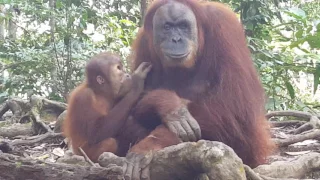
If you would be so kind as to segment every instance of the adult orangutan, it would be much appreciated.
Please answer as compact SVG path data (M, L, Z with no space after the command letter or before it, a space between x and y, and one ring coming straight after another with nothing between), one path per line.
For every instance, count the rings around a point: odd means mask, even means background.
M143 133L139 135L142 140L132 147L129 154L136 157L141 156L151 150L156 150L180 142L174 139L178 137L184 141L194 141L200 138L205 140L220 141L232 147L245 164L254 167L265 162L265 158L269 155L274 147L268 131L269 127L264 115L264 92L248 50L243 28L235 14L228 7L216 2L199 2L195 0L158 0L153 3L146 14L143 25L133 46L133 53L132 70L136 69L142 62L151 62L153 67L146 80L145 87L147 92L138 104L133 114L133 119L141 124L146 129L152 134L144 138ZM140 158L129 158L134 167L125 168L126 179L134 179L145 178L146 164L140 163ZM133 134L138 134L143 131L142 127L137 128L127 126L127 130ZM164 131L169 129L169 133L155 133L160 128Z

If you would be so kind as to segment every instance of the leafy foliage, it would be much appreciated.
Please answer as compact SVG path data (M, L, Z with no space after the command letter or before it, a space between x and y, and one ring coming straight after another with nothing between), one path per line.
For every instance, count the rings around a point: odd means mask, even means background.
M267 109L284 109L289 108L308 109L307 102L316 102L316 97L319 97L318 88L320 71L317 67L319 63L319 25L320 19L317 13L320 9L320 3L316 1L301 2L292 0L280 1L269 1L265 0L259 1L251 0L247 1L239 0L229 2L236 12L238 11L242 22L244 23L246 32L248 39L248 44L251 50L267 94L269 98ZM301 81L308 81L305 85Z
M54 5L50 4L50 1L29 0L25 1L15 0L5 2L12 7L18 7L21 14L18 15L14 13L6 14L8 19L12 19L22 26L17 28L21 31L21 36L13 40L8 37L0 43L0 57L4 63L9 77L4 83L7 94L22 95L27 95L36 94L48 96L53 99L62 100L67 97L67 95L83 78L83 68L87 60L94 54L100 51L118 51L124 59L129 53L129 47L136 33L138 20L132 14L137 14L137 5L132 3L130 10L127 14L119 10L110 10L115 6L119 6L113 1L107 3L103 1L95 1L95 4L90 4L91 1L80 1L74 0L70 1L56 0Z

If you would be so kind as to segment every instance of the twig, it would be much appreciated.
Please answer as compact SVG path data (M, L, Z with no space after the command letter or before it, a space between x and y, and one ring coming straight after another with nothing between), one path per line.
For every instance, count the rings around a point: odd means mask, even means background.
M30 63L31 62L37 62L35 61L31 60L33 61L26 61L14 63L9 64L4 66L0 69L0 73L1 73L8 69L16 68L16 67L21 65Z
M23 31L24 29L24 33L25 32L29 35L31 35L29 31L25 28L19 25L17 22L13 21L12 20L13 24L14 24L18 27L22 29Z
M82 154L87 162L91 165L95 167L98 167L95 163L94 164L83 150L80 146L79 149Z
M244 164L245 173L246 171L246 176L251 180L264 180L256 174L249 166L245 165Z

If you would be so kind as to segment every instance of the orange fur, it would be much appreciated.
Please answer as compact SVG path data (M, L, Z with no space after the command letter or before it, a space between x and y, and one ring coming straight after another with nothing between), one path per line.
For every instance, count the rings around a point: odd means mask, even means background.
M187 106L187 105L189 101L188 100L179 98L175 92L162 89L158 89L149 92L140 100L136 107L135 112L136 114L145 113L148 111L155 111L162 117L163 117L173 111L175 111L182 106Z
M120 130L125 124L130 111L138 99L140 94L129 85L133 82L130 78L123 82L117 81L123 78L128 77L123 70L113 68L121 65L121 61L118 56L108 53L100 53L92 58L86 67L86 81L74 89L68 101L67 116L63 125L63 130L64 134L69 140L75 154L82 155L78 148L81 147L91 160L95 162L98 160L99 155L105 152L111 152L117 154L123 150L119 148L117 136L122 132ZM114 91L114 86L123 87L123 94ZM99 76L99 82L97 79ZM138 83L136 80L134 83Z
M88 123L93 123L96 121L102 121L102 119L99 120L99 117L107 115L109 106L105 99L97 96L93 92L84 82L74 90L71 95L68 102L67 116L64 122L63 129L64 135L70 139L72 148L74 153L78 155L82 155L78 148L81 147L88 156L92 161L96 162L100 154L105 151L116 153L117 151L116 141L111 138L98 143L93 145L88 145L90 140L88 134L89 129Z
M153 68L146 80L146 88L149 92L139 102L134 114L136 119L150 129L154 129L161 124L161 116L184 105L181 99L189 100L188 109L200 126L202 134L202 139L220 141L232 147L245 164L254 167L265 162L266 158L276 146L271 140L268 123L264 117L264 91L251 58L250 52L247 46L243 28L234 12L223 4L216 2L201 2L194 0L174 0L188 6L194 13L197 21L198 31L198 53L190 63L183 69L170 69L163 65L160 57L153 46L153 18L158 8L170 1L166 0L159 0L153 2L145 16L144 25L139 32L138 36L133 45L132 70L136 69L142 62L152 62ZM145 148L140 148L139 152L146 152L154 146L155 138L152 142L142 141L136 145ZM158 136L159 144L166 148L165 143L160 143L161 136ZM162 134L163 138L167 139L168 134ZM188 67L193 64L193 68Z
M177 136L166 128L164 125L160 125L146 137L137 144L130 149L131 152L141 153L145 153L147 148L148 151L155 151L163 149L163 147L172 146L170 145L175 145L180 142L181 142Z
M257 73L254 67L246 41L243 28L235 14L228 7L216 2L201 2L194 0L174 0L188 6L194 13L197 21L198 33L198 53L180 69L169 69L164 65L153 46L153 17L158 8L170 1L167 0L159 0L153 2L145 16L144 25L139 32L133 46L132 72L143 62L151 62L153 68L146 78L145 87L148 92L140 101L132 114L133 118L126 121L116 137L117 146L108 144L114 144L106 138L109 149L102 149L112 151L116 149L118 155L124 155L129 151L145 153L151 150L157 150L182 142L162 124L162 117L168 113L175 111L182 106L186 106L201 128L202 139L222 142L230 146L248 166L254 167L265 162L267 156L271 153L275 146L270 137L269 126L264 116L264 92ZM101 106L96 104L86 88L78 90L83 92L71 98L70 103L75 105L70 107L69 120L67 135L72 136L77 146L82 146L86 141L86 124L91 124L91 130L95 130L97 137L114 129L116 121L108 125L106 119L94 126L89 122L98 122L97 117L105 112ZM122 114L124 108L120 108L117 113ZM99 107L93 106L83 106L93 103ZM112 118L116 117L115 113Z

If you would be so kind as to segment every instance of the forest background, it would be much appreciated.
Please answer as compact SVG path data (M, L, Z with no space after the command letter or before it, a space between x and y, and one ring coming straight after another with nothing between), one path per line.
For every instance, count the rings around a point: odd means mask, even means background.
M10 97L17 97L26 99L32 95L39 95L49 99L65 102L70 91L83 80L86 61L93 55L102 51L113 51L121 54L127 68L127 58L130 53L130 46L138 30L142 23L145 12L150 0L111 0L107 1L97 0L0 0L0 104ZM320 108L320 93L319 89L320 71L320 1L316 0L220 0L232 8L244 25L248 43L255 64L263 83L268 101L266 105L267 110L285 110L292 109L313 112Z

